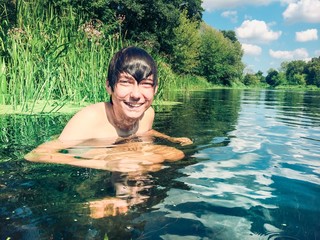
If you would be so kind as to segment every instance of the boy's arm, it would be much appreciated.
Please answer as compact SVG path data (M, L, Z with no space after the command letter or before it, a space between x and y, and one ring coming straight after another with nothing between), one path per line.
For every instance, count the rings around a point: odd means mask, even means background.
M81 167L120 172L143 172L156 171L160 170L162 166L161 164L167 159L171 161L178 160L183 157L183 153L180 151L171 151L171 155L167 149L165 157L158 153L160 150L153 152L154 149L147 144L144 149L134 151L130 145L121 144L111 148L94 148L82 154L78 157L68 153L63 153L63 149L75 147L81 142L71 144L69 141L67 146L67 144L59 140L53 140L40 145L25 156L26 160L34 162L46 163L65 164ZM144 147L143 143L140 143L142 148Z
M165 139L174 143L179 143L183 146L193 144L192 140L186 137L171 137L163 133L161 133L153 129L150 129L145 135L152 136L160 138Z
M24 156L26 160L34 162L52 163L71 164L69 163L77 160L73 155L67 154L62 153L61 151L68 148L76 145L77 143L76 142L68 144L68 145L61 142L61 141L57 139L55 140L49 141L42 144Z
M68 153L63 153L64 148L66 150L75 146L81 143L80 141L69 141L66 143L61 141L58 139L52 141L46 142L40 145L29 153L25 155L25 159L29 161L43 163L67 164L69 165L81 167L85 167L97 169L110 170L108 166L105 161L88 157L83 158L80 156L78 157L72 154Z

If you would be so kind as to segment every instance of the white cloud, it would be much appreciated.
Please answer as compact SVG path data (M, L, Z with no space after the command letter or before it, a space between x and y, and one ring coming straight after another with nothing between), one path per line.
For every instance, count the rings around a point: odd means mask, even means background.
M244 41L265 43L276 40L281 36L282 32L280 31L276 32L272 31L269 27L264 21L254 20L245 20L239 28L236 28L235 32L236 32L238 38L244 40Z
M243 49L245 54L249 55L253 55L255 56L260 55L262 51L261 47L257 46L258 45L247 44L243 43L242 45L242 49Z
M280 0L254 0L256 1L248 0L203 0L202 7L207 11L213 11L219 9L235 8L239 6L248 5L267 5L273 2L276 2Z
M318 38L317 29L307 29L309 30L298 32L296 32L296 41L301 42L305 42L315 40L319 39Z
M222 13L221 16L227 18L228 18L234 23L238 22L237 21L237 11L226 11Z
M273 51L271 48L269 51L269 55L274 58L286 60L307 60L309 56L309 55L306 49L302 48L301 48L290 51Z
M283 16L286 21L291 22L305 22L316 23L320 23L320 1L318 0L300 0L293 2L289 3L287 9L283 12Z
M314 52L316 56L320 56L320 50L317 50Z

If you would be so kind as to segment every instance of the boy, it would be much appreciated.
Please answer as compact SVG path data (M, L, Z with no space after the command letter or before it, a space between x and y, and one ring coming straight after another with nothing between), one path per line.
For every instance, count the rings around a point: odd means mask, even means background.
M158 88L157 69L156 65L153 59L147 52L140 48L134 47L127 47L116 53L109 64L106 88L110 96L110 102L101 102L86 107L73 116L67 124L57 140L51 141L41 145L24 157L30 161L60 163L100 169L123 171L127 171L146 170L146 166L159 163L165 160L173 161L182 159L184 155L182 151L171 147L165 146L145 144L129 143L117 145L115 148L104 148L92 150L83 154L77 158L74 155L61 153L60 150L73 148L90 143L96 145L98 139L99 145L106 146L114 143L124 138L144 137L144 138L152 136L164 138L170 141L178 143L182 145L192 144L191 140L187 138L174 138L158 132L152 129L155 114L151 105Z

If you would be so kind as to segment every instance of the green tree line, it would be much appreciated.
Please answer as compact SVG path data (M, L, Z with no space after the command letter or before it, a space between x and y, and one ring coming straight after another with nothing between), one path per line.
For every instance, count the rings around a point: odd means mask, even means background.
M320 87L320 57L316 57L307 62L302 60L296 60L287 62L283 62L279 70L273 69L269 69L267 73L266 77L264 77L262 72L260 71L256 73L248 73L244 75L243 82L246 85L264 85L274 87L280 87L284 86L293 87L299 86L300 87Z

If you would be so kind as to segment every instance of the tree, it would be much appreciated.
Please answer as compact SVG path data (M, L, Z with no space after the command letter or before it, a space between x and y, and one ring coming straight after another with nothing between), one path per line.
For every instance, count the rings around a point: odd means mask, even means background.
M179 21L179 25L173 29L174 36L174 40L172 42L172 47L173 51L172 56L172 64L175 69L176 70L181 73L191 73L195 72L195 70L198 64L199 51L200 43L200 37L199 33L198 28L199 23L197 21L188 19L186 9L180 14Z
M104 25L110 27L115 33L120 32L128 39L132 42L140 43L154 50L159 50L168 54L172 53L171 45L173 30L178 24L178 19L182 10L186 10L188 18L200 21L202 17L203 8L201 6L202 0L172 0L170 1L164 0L151 1L145 0L62 0L24 0L33 4L42 4L46 10L49 6L53 6L57 12L71 6L76 13L87 21L94 19L102 21ZM11 0L4 0L9 2ZM1 11L1 3L0 8Z
M320 87L320 57L316 57L318 58L312 58L312 60L306 64L305 72L306 74L306 83L309 85L315 85L318 87Z
M275 87L280 85L284 83L285 81L285 73L281 72L278 72L278 71L274 69L270 69L266 77L266 83L270 85L271 87Z
M203 23L202 24L200 29L201 41L200 52L199 56L200 60L200 65L198 69L200 75L205 77L211 82L218 84L228 85L232 85L232 82L236 80L241 78L244 66L241 60L243 53L241 48L241 44L237 41L233 42L229 39L224 37L222 33Z
M277 70L273 69L272 69L270 70L269 70L267 75L266 78L266 83L273 87L277 85L277 79L279 72Z
M266 82L264 75L263 77L263 72L259 70L255 75L259 80L259 82L265 84Z
M224 37L229 39L233 42L237 42L239 40L237 40L235 31L229 30L223 30L221 31L224 36Z
M259 84L260 80L255 74L253 74L247 73L244 77L243 82L246 86L250 86L250 85L254 86Z
M293 75L292 80L296 85L302 85L302 86L306 85L306 74L298 73L297 73Z
M202 18L202 13L201 0L175 0L169 1L163 0L153 1L139 0L135 1L129 0L109 0L110 2L109 6L117 16L123 16L124 20L122 23L122 30L130 40L151 45L153 48L170 55L172 53L171 44L173 37L173 29L178 25L180 13L183 9L186 9L188 18L192 18L194 17L198 20Z
M285 71L285 75L287 80L289 84L294 85L299 85L303 83L304 82L305 84L305 81L301 78L304 73L306 62L301 60L296 60L288 63L282 64Z

